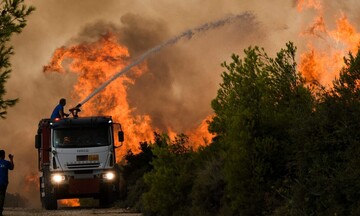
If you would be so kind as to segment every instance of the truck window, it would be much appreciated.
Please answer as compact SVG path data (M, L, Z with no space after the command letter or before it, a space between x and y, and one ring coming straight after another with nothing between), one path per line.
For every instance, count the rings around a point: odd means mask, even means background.
M110 127L77 127L75 128L57 128L53 129L53 145L58 148L76 148L87 147L106 146L111 144Z

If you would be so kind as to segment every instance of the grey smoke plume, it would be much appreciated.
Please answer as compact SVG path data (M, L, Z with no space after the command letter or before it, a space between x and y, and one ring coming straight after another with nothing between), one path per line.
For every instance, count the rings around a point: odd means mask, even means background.
M178 132L185 132L194 128L208 115L212 113L210 103L216 94L216 92L220 78L219 73L215 73L216 68L220 69L220 62L212 58L226 52L228 58L231 51L238 48L234 45L235 40L241 43L257 38L261 30L258 24L255 16L251 13L243 13L232 20L232 24L213 29L210 31L202 33L201 32L202 28L209 28L208 24L203 25L192 32L188 30L177 36L183 36L182 40L170 46L162 47L161 51L147 58L148 71L136 79L134 85L130 85L128 91L128 99L131 107L135 107L134 114L146 115L150 115L153 123L155 127L164 130L171 128ZM149 35L152 42L162 40L163 35L157 35L155 31L151 31ZM134 37L133 41L145 41L142 37L133 32ZM200 34L189 40L185 39L195 31ZM226 51L216 48L220 45L230 51ZM155 44L148 43L147 47L153 47ZM133 19L142 19L138 17L133 16ZM136 28L139 29L146 28L146 26ZM224 40L225 34L229 40ZM215 24L222 24L222 20ZM131 51L133 47L129 45Z
M253 15L247 12L240 15L232 16L212 22L204 24L196 28L188 30L150 49L140 56L134 61L101 85L82 101L78 104L83 105L94 96L102 90L113 81L130 70L132 68L142 62L151 55L152 55L159 51L165 47L169 46L174 44L183 38L191 39L195 34L204 32L209 30L214 29L229 23L233 22L238 19L247 19Z

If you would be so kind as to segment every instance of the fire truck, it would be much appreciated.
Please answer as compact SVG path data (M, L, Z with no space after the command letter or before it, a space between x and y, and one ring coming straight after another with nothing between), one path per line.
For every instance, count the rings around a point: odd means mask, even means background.
M58 209L57 200L61 199L78 198L91 198L98 199L100 207L110 207L113 203L120 195L120 180L119 169L116 164L116 159L115 148L119 147L114 144L116 135L120 144L124 139L124 134L119 123L114 123L111 116L102 116L80 117L72 112L74 117L61 119L43 119L39 121L38 130L35 136L35 147L38 151L38 162L40 189L40 198L43 208L50 210Z

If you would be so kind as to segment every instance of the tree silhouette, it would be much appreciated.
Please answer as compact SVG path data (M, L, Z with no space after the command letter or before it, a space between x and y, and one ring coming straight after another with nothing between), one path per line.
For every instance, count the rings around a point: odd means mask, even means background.
M10 56L14 54L13 47L8 45L8 43L13 33L20 33L26 25L26 18L35 8L31 6L27 7L24 3L23 4L24 0L3 0L0 4L0 62L0 118L5 118L7 113L6 111L8 107L14 106L18 100L18 98L14 99L4 99L4 95L6 94L5 85L10 76L11 70Z

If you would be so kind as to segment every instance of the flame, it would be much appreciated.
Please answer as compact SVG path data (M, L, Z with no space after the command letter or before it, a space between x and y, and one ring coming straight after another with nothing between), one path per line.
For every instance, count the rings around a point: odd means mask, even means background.
M115 35L109 33L100 38L99 40L91 43L85 43L68 47L62 47L56 50L50 63L44 67L44 72L48 72L55 71L61 73L66 73L62 64L65 64L67 59L73 60L67 65L70 71L78 74L78 81L74 87L72 98L75 100L82 100L87 96L95 89L123 68L129 63L130 57L128 50L117 42ZM151 120L149 116L143 115L133 116L126 98L127 94L127 86L135 83L135 78L141 75L147 69L145 64L134 68L131 72L132 78L125 76L120 77L91 100L82 107L82 116L99 115L111 115L115 122L120 122L125 133L125 148L118 148L117 151L123 151L117 155L122 155L127 151L124 149L130 149L134 152L138 151L138 142L151 139L152 134Z
M199 147L206 146L210 144L214 135L210 134L208 130L208 125L210 120L212 120L213 116L214 115L210 115L201 121L201 122L198 126L192 129L185 132L185 135L187 135L189 139L187 146L192 148L193 150L197 150ZM174 140L178 134L169 127L167 129L167 134L171 140Z
M78 74L78 81L74 87L74 93L71 97L75 100L81 101L94 91L98 87L130 63L131 57L127 48L119 43L114 34L108 33L100 38L98 41L60 48L55 51L50 63L43 68L45 73L54 72L65 73L68 71L73 72ZM127 90L128 86L134 84L137 78L147 71L147 65L144 63L135 67L125 75L118 78L88 102L82 106L81 116L100 115L108 115L112 116L115 122L121 122L125 135L125 140L123 148L117 148L117 160L120 161L122 156L130 149L135 153L139 152L138 146L140 142L153 140L153 132L159 130L152 126L151 116L147 115L134 115L132 111L136 108L130 107L127 98ZM170 136L174 136L175 132L170 128L167 129ZM203 130L202 135L207 132L203 126L199 130Z
M186 134L188 134L191 145L194 149L196 149L202 146L205 146L210 144L214 135L210 134L208 131L208 124L211 119L212 121L213 115L209 115L209 116L205 118L195 130L188 131Z
M336 41L341 42L344 44L345 48L346 48L352 52L356 52L357 51L360 44L360 35L348 20L347 16L345 14L341 14L339 18L336 21L337 30L333 31L329 33Z
M65 199L59 200L59 204L63 206L74 207L78 207L80 206L80 202L78 198L77 200L76 198L74 199Z
M300 13L305 8L314 9L317 14L312 24L300 34L303 36L308 38L308 51L302 54L301 53L299 68L300 71L308 82L316 81L325 86L332 87L332 81L338 76L339 72L344 65L343 58L349 52L356 53L359 46L360 39L360 35L349 21L346 15L340 12L335 18L336 22L336 28L330 30L327 26L324 17L324 13L321 0L299 0L297 8Z

